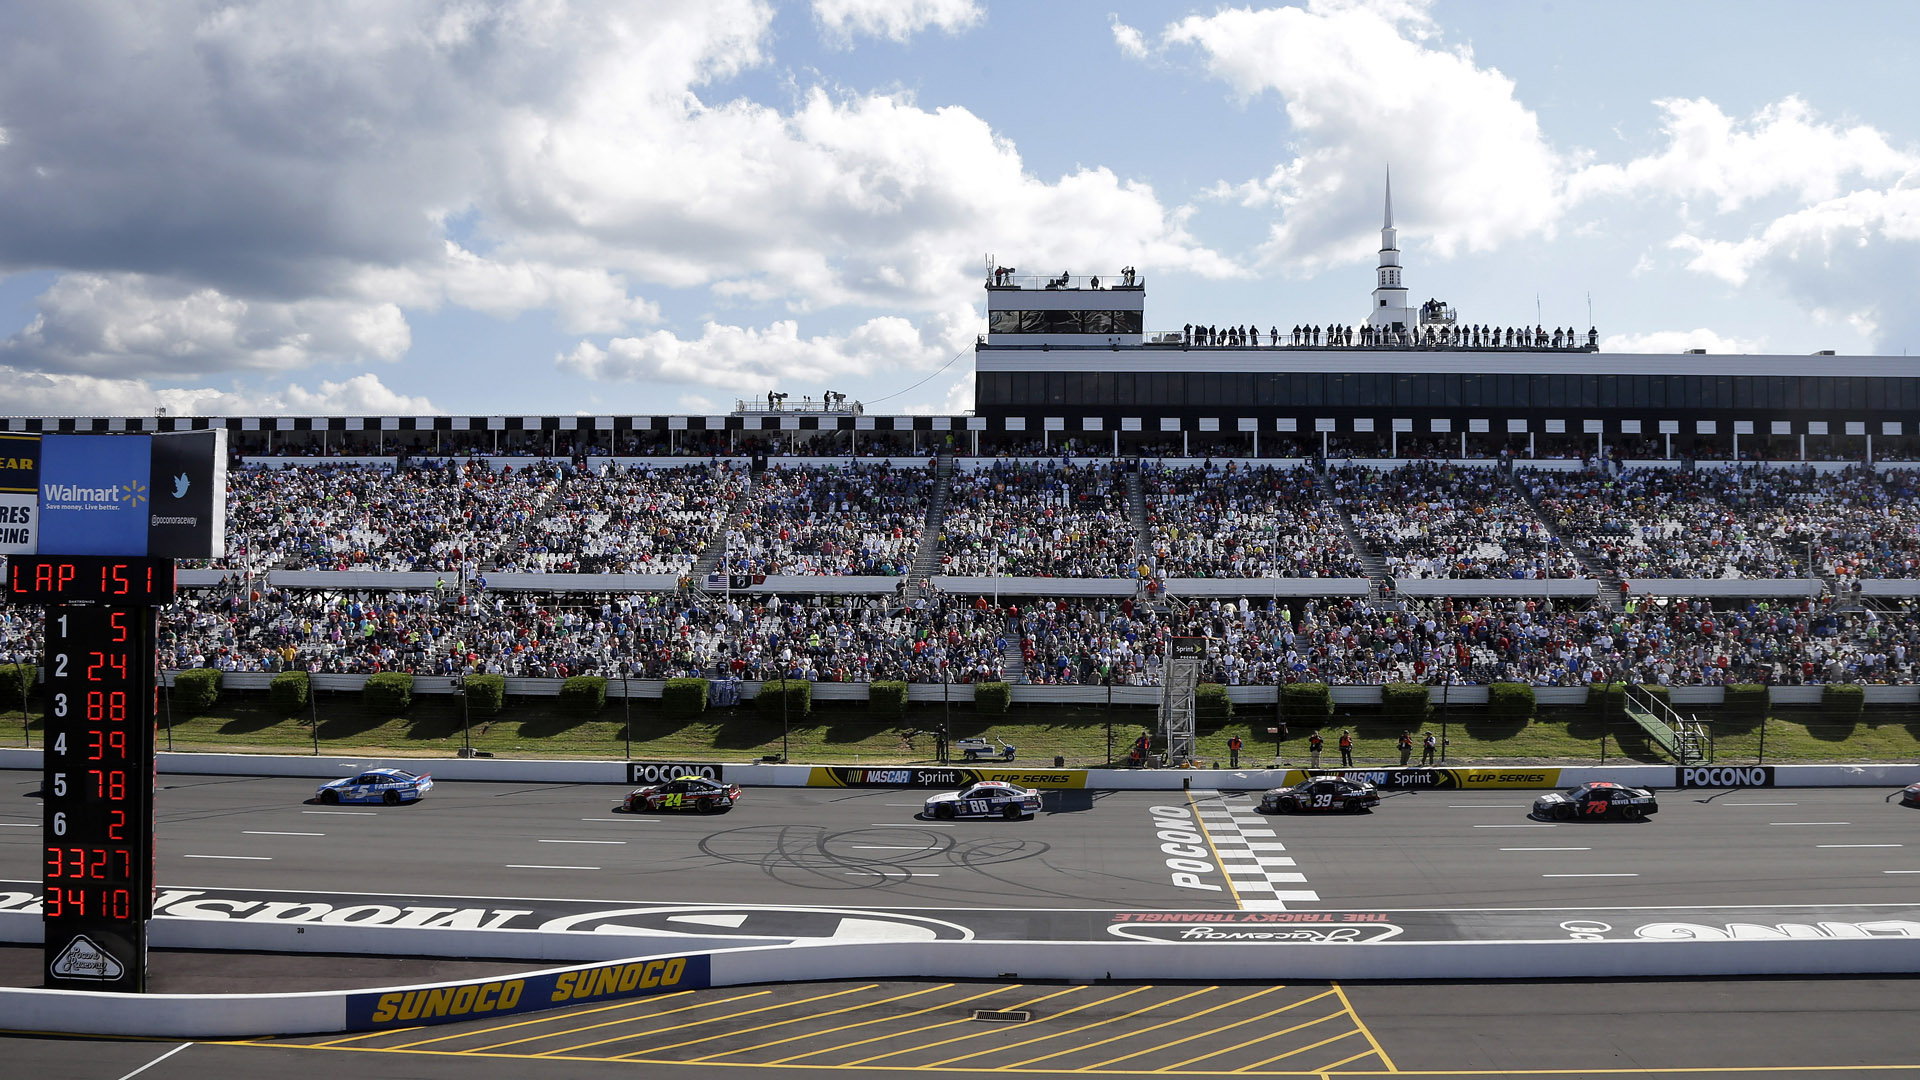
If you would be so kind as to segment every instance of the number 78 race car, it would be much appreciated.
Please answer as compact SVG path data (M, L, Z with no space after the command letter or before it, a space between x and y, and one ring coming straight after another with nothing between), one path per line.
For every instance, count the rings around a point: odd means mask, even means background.
M1559 821L1622 820L1641 820L1659 810L1653 791L1604 781L1594 781L1564 791L1548 792L1535 799L1530 817Z
M1016 820L1039 811L1041 807L1040 792L1001 781L980 781L961 791L937 794L925 800L924 816L942 820L950 820L960 817L988 818L997 817Z

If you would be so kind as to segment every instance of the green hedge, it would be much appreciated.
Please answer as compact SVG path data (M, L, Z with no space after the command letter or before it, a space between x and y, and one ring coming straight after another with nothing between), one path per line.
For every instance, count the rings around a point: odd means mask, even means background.
M668 679L665 683L662 696L662 712L668 717L685 718L700 715L707 710L709 698L709 680L702 678L683 678Z
M795 680L772 679L763 682L755 701L762 716L768 718L778 717L784 712L788 719L796 719L808 715L811 710L811 695L812 683L807 680Z
M1765 716L1770 706L1770 689L1766 684L1730 684L1724 688L1723 710L1728 719L1757 720Z
M477 674L464 677L467 707L471 715L494 715L504 708L505 677L497 674Z
M27 696L37 676L36 666L31 664L0 664L0 708L24 708Z
M1334 711L1329 685L1318 682L1283 684L1282 691L1283 714L1290 725L1298 723L1311 727L1320 723Z
M868 708L874 715L886 718L898 718L906 716L908 700L908 686L904 681L881 680L869 683Z
M976 683L974 690L974 704L976 712L989 715L1005 715L1010 708L1011 696L1009 683L995 681Z
M1196 688L1196 720L1222 720L1230 718L1234 715L1233 704L1224 685L1212 683L1199 683Z
M587 717L595 716L603 710L607 699L606 691L607 681L603 676L571 676L563 682L559 697L561 709L573 715Z
M311 691L311 679L306 671L283 671L274 677L269 686L269 702L273 710L280 716L289 716L307 707Z
M413 694L413 675L401 672L383 672L369 676L362 690L362 704L368 710L377 714L389 716L405 712L411 707Z
M211 668L197 668L176 672L170 694L170 705L179 714L185 716L200 716L210 709L218 701L220 672Z
M1536 696L1532 685L1520 683L1497 682L1490 685L1489 692L1488 712L1490 717L1511 720L1515 719L1530 720L1535 716Z
M1822 709L1831 717L1857 719L1862 713L1864 706L1864 688L1856 684L1827 684L1822 688L1821 703Z
M1389 718L1418 722L1423 721L1431 710L1429 689L1423 684L1404 682L1394 682L1384 685L1382 692L1382 715Z

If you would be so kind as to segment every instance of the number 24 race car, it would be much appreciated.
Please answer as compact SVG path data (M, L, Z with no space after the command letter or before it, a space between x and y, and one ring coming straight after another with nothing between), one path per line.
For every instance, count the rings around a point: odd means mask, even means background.
M631 791L617 809L630 813L664 810L691 810L702 814L729 809L741 798L741 788L736 784L724 784L687 774L666 783L642 787Z
M1633 788L1611 782L1595 781L1564 791L1549 792L1536 799L1530 816L1558 821L1621 820L1641 820L1659 809L1654 794L1650 789Z
M999 817L1015 820L1041 810L1040 792L1001 781L980 781L961 791L937 794L925 800L924 816L942 820L951 820L957 817Z

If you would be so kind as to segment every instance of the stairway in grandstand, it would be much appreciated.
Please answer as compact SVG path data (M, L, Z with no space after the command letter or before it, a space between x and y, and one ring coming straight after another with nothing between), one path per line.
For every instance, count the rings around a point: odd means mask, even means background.
M1327 486L1323 483L1316 485L1316 492L1322 500L1322 505L1335 513L1351 550L1355 553L1371 584L1371 597L1376 600L1382 600L1392 595L1392 582L1387 564L1383 558L1369 549L1359 534L1357 528L1345 508L1336 505L1326 498ZM1319 479L1325 480L1324 465L1321 465Z
M921 589L941 564L941 541L944 525L944 518L952 488L955 460L951 448L938 453L935 481L929 500L928 512L918 547L908 575L909 588Z
M1139 462L1137 458L1130 463L1124 475L1127 495L1127 508L1133 536L1132 554L1136 565L1150 553L1151 547L1143 477L1139 468Z
M1586 575L1598 581L1595 604L1605 610L1616 613L1622 609L1622 580L1617 573L1583 543L1576 540L1562 522L1549 513L1532 491L1523 481L1516 470L1508 470L1508 479L1513 488L1532 509L1537 517L1560 542L1561 547L1573 555Z
M1021 635L1014 629L1010 619L1004 629L1002 650L1003 662L1003 680L1010 685L1019 685L1025 683L1024 657Z
M744 496L733 501L713 537L698 556L689 572L694 588L703 588L708 575L715 571L725 553L729 533L740 526L741 518L740 504L745 501Z

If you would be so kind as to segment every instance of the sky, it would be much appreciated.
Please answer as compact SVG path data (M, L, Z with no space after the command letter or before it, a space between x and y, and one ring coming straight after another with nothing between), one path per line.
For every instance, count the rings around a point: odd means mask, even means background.
M300 0L79 0L0 6L0 415L615 414L716 413L775 389L799 398L836 390L880 413L962 412L972 406L972 344L984 328L985 259L1033 273L1113 274L1134 265L1147 286L1147 326L1360 322L1368 309L1388 168L1410 300L1444 299L1469 323L1597 326L1604 350L1920 355L1920 119L1912 108L1920 3L1890 2L1324 0L1252 8L1147 2L943 0Z

